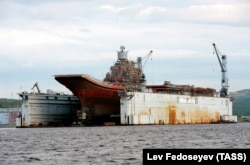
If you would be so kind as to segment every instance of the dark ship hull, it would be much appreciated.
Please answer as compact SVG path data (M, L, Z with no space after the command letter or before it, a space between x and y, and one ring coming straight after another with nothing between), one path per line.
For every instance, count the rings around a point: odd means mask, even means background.
M83 75L56 75L55 78L56 80L65 86L76 96L80 99L83 114L86 114L86 119L88 119L88 122L100 125L106 122L113 122L119 124L120 103L118 93L119 90L125 89L125 86L121 85L117 85L110 83L99 81L87 75L81 74Z

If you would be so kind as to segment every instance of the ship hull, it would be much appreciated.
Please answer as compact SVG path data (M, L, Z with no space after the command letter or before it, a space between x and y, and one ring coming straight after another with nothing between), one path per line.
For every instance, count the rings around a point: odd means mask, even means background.
M86 115L85 121L89 123L94 124L101 125L106 122L113 122L116 124L120 124L120 120L119 116L120 112L120 99L118 95L118 91L124 89L125 87L121 85L117 85L97 80L89 76L85 75L55 75L55 79L69 89L73 94L79 98L81 105L82 113Z

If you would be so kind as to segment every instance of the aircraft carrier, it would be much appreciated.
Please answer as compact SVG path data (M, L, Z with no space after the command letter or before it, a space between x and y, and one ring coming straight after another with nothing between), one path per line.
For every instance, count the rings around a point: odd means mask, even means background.
M228 84L226 64L227 60L226 54L222 56L213 42L213 46L221 68L222 76L221 83L222 87L220 91L216 91L214 88L198 87L191 85L186 85L174 84L169 81L163 81L163 83L158 85L151 85L146 83L146 77L143 71L144 64L149 59L153 52L152 49L145 57L138 57L136 61L128 60L128 51L125 51L125 46L121 46L119 51L117 51L117 61L110 69L103 80L99 80L87 74L75 74L55 75L55 79L71 91L81 101L82 124L87 125L142 125L151 124L155 125L162 124L193 124L216 123L226 122L229 123L237 123L237 116L232 115L232 110L233 98L228 93Z

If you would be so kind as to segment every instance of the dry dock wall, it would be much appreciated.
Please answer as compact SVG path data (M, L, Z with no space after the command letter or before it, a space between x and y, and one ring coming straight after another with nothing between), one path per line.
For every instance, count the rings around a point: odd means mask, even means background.
M194 124L213 123L220 122L222 116L232 116L232 101L228 98L213 97L201 96L179 95L172 94L154 93L134 92L130 92L126 95L130 97L122 97L120 100L120 115L121 125L159 124Z
M77 110L80 109L80 102L78 98L74 96L61 95L43 94L24 94L22 100L22 118L18 119L17 126L18 127L33 127L50 126L54 126L63 125L61 126L71 125L76 117Z

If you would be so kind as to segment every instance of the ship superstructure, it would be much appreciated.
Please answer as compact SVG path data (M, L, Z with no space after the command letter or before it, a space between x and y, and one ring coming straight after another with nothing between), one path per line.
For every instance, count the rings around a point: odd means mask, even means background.
M142 57L138 57L136 62L127 59L128 54L127 56L128 51L125 51L125 47L124 46L120 46L120 51L117 51L118 55L118 57L117 61L114 65L110 67L110 72L107 73L106 76L103 81L121 85L126 86L126 88L128 88L132 90L140 90L142 84L146 82L145 75L143 72L142 63ZM153 51L152 50L143 58L149 58Z

